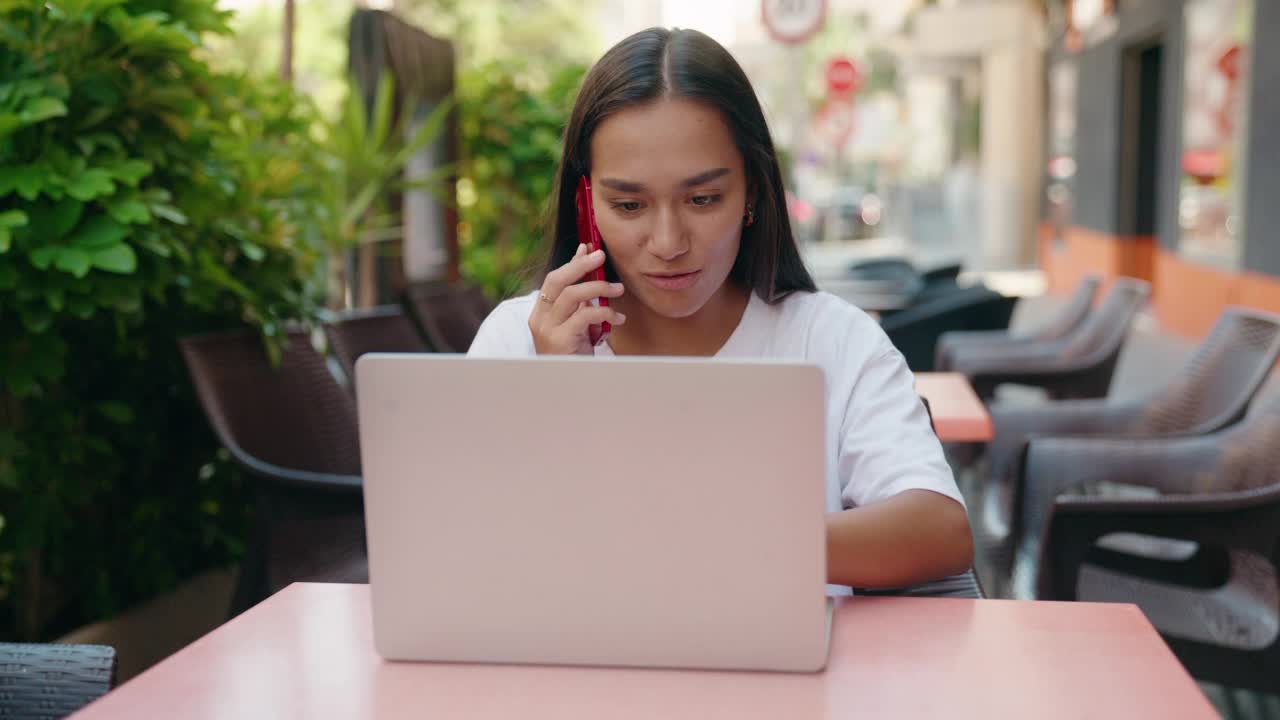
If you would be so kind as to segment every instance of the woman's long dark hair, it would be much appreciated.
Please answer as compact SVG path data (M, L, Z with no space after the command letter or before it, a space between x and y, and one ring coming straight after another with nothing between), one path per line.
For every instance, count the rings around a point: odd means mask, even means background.
M589 71L578 94L564 138L563 153L553 196L551 237L553 244L546 269L547 273L571 260L579 242L577 235L575 194L579 179L590 171L590 139L602 120L626 108L654 102L665 96L688 98L717 109L726 120L743 159L747 185L755 197L755 222L743 229L742 242L729 278L772 304L795 291L815 291L815 285L801 259L789 223L780 168L762 109L745 73L727 50L709 37L695 30L652 28L626 38L606 53ZM605 269L612 280L618 277L611 266Z

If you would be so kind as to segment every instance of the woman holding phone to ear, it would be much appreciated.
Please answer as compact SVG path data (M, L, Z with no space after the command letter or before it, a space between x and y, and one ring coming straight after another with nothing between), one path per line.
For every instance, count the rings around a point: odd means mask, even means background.
M819 365L826 374L828 471L828 583L865 588L907 586L963 572L972 565L973 544L965 507L904 360L874 320L838 297L818 292L802 261L789 225L779 164L761 107L743 71L724 47L697 31L654 28L632 35L607 52L585 77L569 122L553 202L552 247L544 281L536 293L502 303L483 324L469 352L471 356L504 357L561 354L694 356L799 360ZM576 194L584 176L590 181L590 202L604 249L590 253L578 228ZM593 345L592 326L610 323L611 335Z

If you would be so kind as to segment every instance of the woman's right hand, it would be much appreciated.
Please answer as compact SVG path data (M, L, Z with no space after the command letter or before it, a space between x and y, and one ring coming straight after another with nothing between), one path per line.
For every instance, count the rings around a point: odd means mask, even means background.
M597 298L617 298L625 292L621 284L597 281L579 282L588 273L602 266L605 261L605 252L585 253L586 245L580 244L572 260L547 275L529 319L529 324L537 354L575 354L590 355L595 352L589 337L589 326L607 321L615 326L625 324L626 316L610 307L600 307L591 302Z

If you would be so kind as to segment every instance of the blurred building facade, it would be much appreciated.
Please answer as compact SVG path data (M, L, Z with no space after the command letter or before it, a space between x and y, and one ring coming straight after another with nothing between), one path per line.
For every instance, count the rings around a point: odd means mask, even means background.
M1056 0L1048 5L1049 46L1045 56L1048 115L1039 232L1039 261L1053 289L1066 292L1085 272L1136 276L1154 283L1154 311L1161 324L1188 337L1203 335L1226 305L1239 304L1280 312L1280 132L1280 4L1271 0Z
M974 0L941 3L918 10L898 49L903 61L906 93L926 93L941 80L953 86L961 102L977 108L976 158L956 153L956 165L951 169L947 192L952 216L972 205L969 212L952 223L954 232L964 233L977 247L970 253L971 263L985 269L1003 269L1028 266L1033 260L1035 229L1039 211L1042 133L1044 114L1043 88L1044 16L1041 4L1027 0ZM981 187L977 195L963 191L968 174ZM959 114L954 122L965 122Z

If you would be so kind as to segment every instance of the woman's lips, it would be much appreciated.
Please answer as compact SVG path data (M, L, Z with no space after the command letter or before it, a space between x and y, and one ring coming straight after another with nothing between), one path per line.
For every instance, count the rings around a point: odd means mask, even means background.
M656 274L645 274L644 276L651 284L660 289L667 290L681 290L689 288L696 283L701 273L700 269L686 273L672 274L668 273Z

